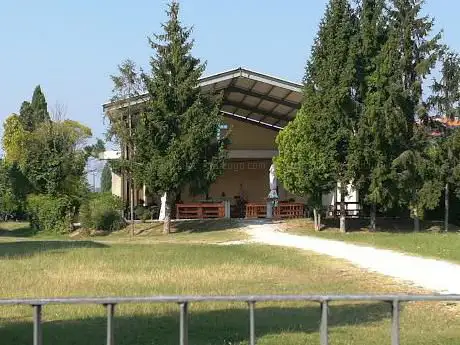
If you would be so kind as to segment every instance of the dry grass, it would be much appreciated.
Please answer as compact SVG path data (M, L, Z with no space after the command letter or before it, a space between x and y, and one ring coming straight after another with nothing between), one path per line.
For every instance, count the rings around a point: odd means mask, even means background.
M2 297L157 295L191 294L222 295L250 294L387 293L423 292L394 282L376 274L368 273L337 260L298 250L251 245L221 246L202 243L185 243L188 236L201 236L207 233L183 234L184 238L171 236L167 243L146 232L147 241L131 242L122 233L104 237L114 242L72 241L29 241L17 242L13 239L0 243L0 293ZM320 343L317 332L319 312L318 305L306 303L266 303L256 306L256 328L259 344L293 344ZM125 305L117 307L116 330L116 344L176 344L178 340L178 308L174 305ZM334 303L330 314L331 344L380 344L389 342L389 306L381 303ZM47 306L44 311L44 344L104 344L105 319L103 307L91 306ZM213 303L209 304L192 304L191 309L190 344L247 344L247 308L242 304ZM460 335L457 309L439 304L410 304L404 306L402 321L402 344L457 344ZM27 307L0 307L0 344L29 344L31 340L31 310Z

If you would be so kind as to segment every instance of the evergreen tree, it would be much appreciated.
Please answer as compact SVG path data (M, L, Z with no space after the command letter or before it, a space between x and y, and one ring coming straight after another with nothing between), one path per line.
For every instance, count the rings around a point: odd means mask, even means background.
M39 84L35 89L32 97L31 106L33 110L33 124L35 127L39 124L50 120L50 116L48 112L47 103L44 95Z
M433 93L428 101L430 105L437 113L437 115L451 120L457 119L460 114L460 56L452 52L447 52L442 58L442 69L441 67L442 76L440 80L434 82L431 88ZM444 194L445 198L444 203L445 207L444 226L446 232L449 228L449 200L450 186L456 182L453 172L460 163L458 152L454 152L456 137L452 137L455 133L447 126L434 126L432 122L430 127L437 127L436 129L441 129L442 137L437 140L437 144L440 148L438 157L437 158L440 169L440 177L444 184Z
M106 163L102 171L101 178L101 191L102 193L111 192L112 190L112 173L110 167L111 166L107 163Z
M392 43L397 53L397 62L393 66L399 75L399 80L392 85L400 85L402 90L397 97L399 107L405 116L408 127L405 137L399 138L407 143L406 147L410 152L412 147L418 147L418 142L415 123L416 118L424 120L427 113L422 97L424 80L434 67L443 48L439 43L441 36L440 32L430 38L434 23L433 19L420 15L425 0L390 0L389 25L390 34L394 43ZM413 179L407 179L414 182L414 188L399 189L400 193L397 197L401 200L409 200L413 197L425 197L427 193L417 196L413 194L413 190L417 188L416 183L418 175L414 175ZM419 216L422 211L412 207L424 207L424 201L409 202L411 213L414 218L414 228L418 228ZM427 199L427 204L433 200L431 194ZM406 172L413 172L409 168ZM402 181L394 181L398 184ZM407 156L404 151L402 155Z
M348 163L351 139L356 129L357 119L359 115L355 100L357 87L356 77L357 59L356 51L357 41L357 24L356 17L347 0L331 0L328 5L319 29L306 70L304 81L304 102L300 113L304 114L294 121L305 123L298 128L306 128L306 139L301 141L302 152L310 151L302 158L310 161L304 161L305 167L322 166L327 161L327 170L317 174L305 174L304 179L311 179L306 183L315 195L321 190L320 184L331 179L340 186L342 198L340 204L340 225L341 231L346 231L345 216L345 198L347 191L347 186L350 182L350 173ZM283 140L282 136L280 142L283 147ZM288 162L293 160L281 158Z
M426 210L432 210L438 206L442 191L443 186L443 182L440 178L440 168L436 161L439 154L437 151L440 148L432 144L423 128L415 127L414 135L411 141L411 147L403 152L399 157L394 160L393 165L400 190L400 203L403 205L408 205L414 222L414 232L420 231L420 219L424 219L424 214Z
M144 182L149 191L167 194L164 228L164 233L170 233L170 213L171 205L180 191L187 185L203 186L200 181L212 182L222 171L225 157L224 142L217 138L218 128L222 121L219 104L201 93L198 82L206 66L190 54L194 43L190 38L191 30L181 26L179 19L179 4L172 1L167 12L169 19L163 26L164 32L149 40L155 54L151 59L151 74L144 77L149 97L148 103L140 115L135 137L134 167L138 180Z
M44 95L42 91L40 86L38 84L35 89L33 94L31 103L25 101L22 105L20 111L20 117L24 127L28 131L32 131L37 128L38 124L51 120L48 112L47 103Z
M394 67L399 62L398 40L394 33L388 30L388 18L385 12L385 2L377 0L363 0L360 9L360 51L359 56L360 66L358 78L360 87L358 93L362 101L361 113L356 134L352 141L352 153L350 159L351 170L353 171L354 183L363 201L371 205L371 219L370 228L374 231L376 227L376 213L377 205L383 209L391 207L394 202L395 191L392 170L392 162L407 148L407 141L410 137L408 130L412 128L412 123L408 123L405 115L399 103L399 98L403 90L399 73Z

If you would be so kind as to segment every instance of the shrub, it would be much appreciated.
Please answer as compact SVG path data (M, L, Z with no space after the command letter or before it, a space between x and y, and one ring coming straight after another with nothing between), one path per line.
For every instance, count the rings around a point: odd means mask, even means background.
M135 209L135 214L137 218L143 222L144 222L152 218L152 213L150 209L141 205L137 205Z
M47 195L30 195L27 199L27 214L28 214L31 226L34 230L39 231L56 233L60 233L69 231L71 222L71 202L69 198L64 196L59 197L55 197Z
M122 203L120 198L109 193L99 193L91 196L82 206L80 213L80 218L83 228L107 231L116 231L125 226L121 212L122 208Z

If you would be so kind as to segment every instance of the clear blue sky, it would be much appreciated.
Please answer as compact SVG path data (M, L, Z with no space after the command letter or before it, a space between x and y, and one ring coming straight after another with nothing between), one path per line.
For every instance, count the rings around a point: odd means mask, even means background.
M165 21L166 0L81 0L77 1L49 0L1 0L0 5L0 120L18 110L22 101L30 99L35 85L41 84L50 106L57 102L66 105L69 117L90 126L96 136L102 137L105 130L101 104L108 100L111 94L110 74L116 73L116 67L123 59L131 58L141 66L147 67L149 57L152 52L147 42L147 36L160 32L160 23ZM181 0L183 24L194 25L195 55L208 61L206 75L241 66L294 81L300 81L318 25L324 11L326 0L287 0L283 1L251 0ZM436 18L437 30L445 28L444 41L456 50L460 52L459 20L460 0L428 0L424 12Z

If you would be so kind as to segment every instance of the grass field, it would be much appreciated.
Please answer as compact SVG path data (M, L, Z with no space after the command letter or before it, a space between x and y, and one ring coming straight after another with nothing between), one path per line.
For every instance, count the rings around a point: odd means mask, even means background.
M436 231L427 231L416 233L403 228L403 231L385 231L371 232L362 230L345 233L340 233L337 228L328 228L319 232L315 232L311 221L305 220L295 220L287 223L286 228L288 232L301 235L307 235L359 244L364 244L386 249L391 249L415 255L446 260L454 262L460 263L460 232L451 232L447 233Z
M0 297L134 296L188 294L192 295L285 294L422 292L395 283L378 275L364 272L340 261L298 250L251 245L219 246L214 243L239 238L243 235L236 224L215 223L211 225L197 223L187 225L185 232L160 238L157 230L137 228L139 235L133 240L124 232L102 237L89 237L77 241L40 239L34 236L24 237L27 232L23 224L3 235L0 245ZM317 304L301 303L265 303L256 306L256 332L259 344L319 344L318 328L319 308ZM122 305L116 309L115 336L116 344L178 344L178 307L174 305ZM376 344L389 343L389 306L382 303L333 303L330 314L331 344ZM222 345L247 344L248 325L247 308L244 304L211 303L207 304L192 304L190 308L190 344L217 344ZM105 315L102 306L46 306L44 310L44 344L103 344L105 340ZM406 304L402 313L402 344L458 344L460 324L457 307L439 304ZM0 307L0 344L30 344L32 331L31 307Z

